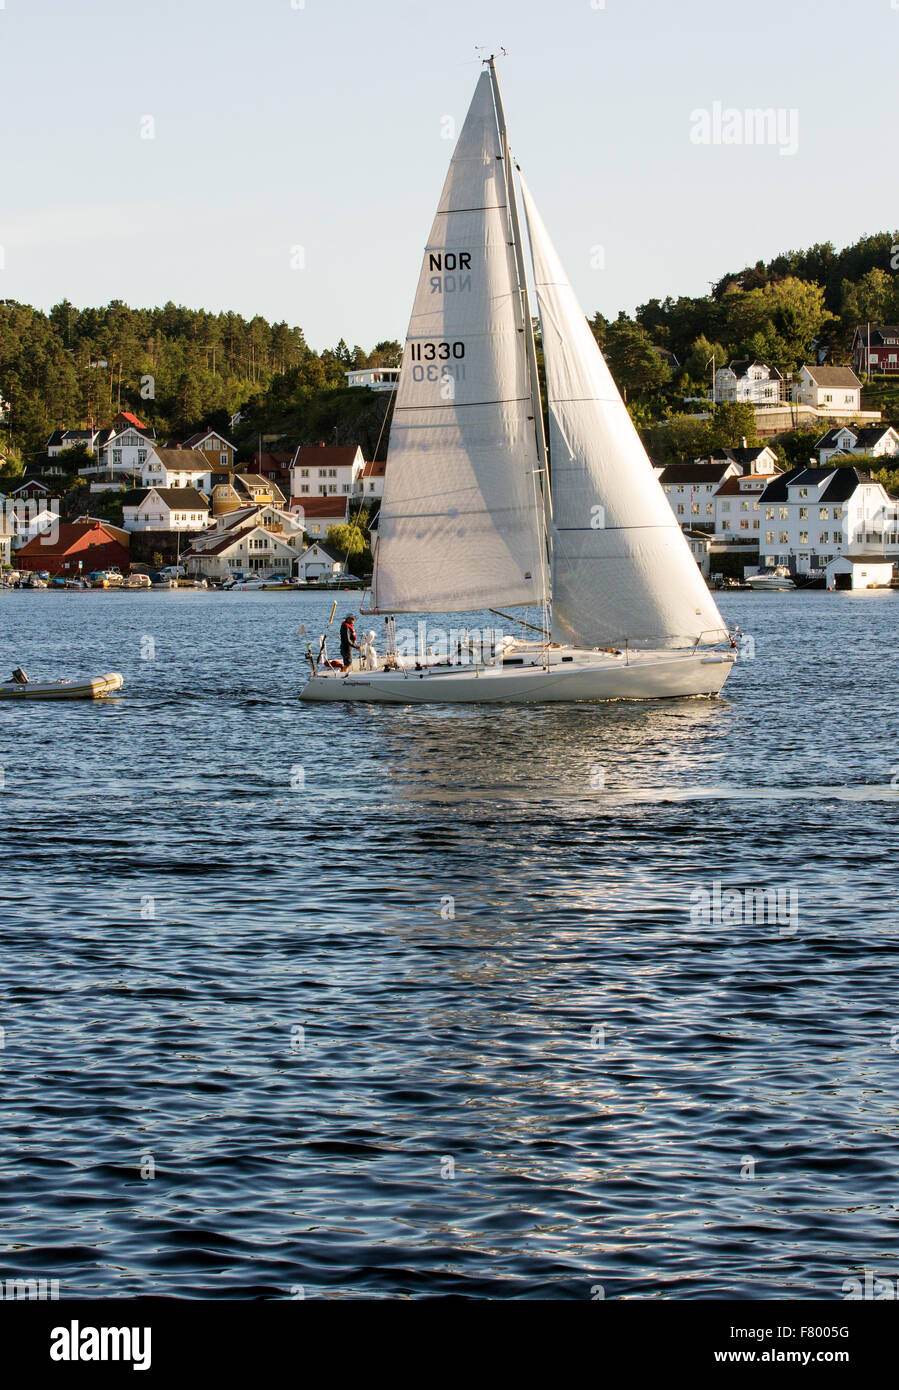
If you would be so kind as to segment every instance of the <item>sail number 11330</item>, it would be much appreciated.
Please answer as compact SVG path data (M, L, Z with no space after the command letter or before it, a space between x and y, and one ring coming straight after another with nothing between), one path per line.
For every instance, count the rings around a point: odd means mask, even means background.
M439 360L446 361L452 358L458 360L465 357L465 347L464 342L458 341L453 342L443 341L425 341L409 343L411 361L434 361Z

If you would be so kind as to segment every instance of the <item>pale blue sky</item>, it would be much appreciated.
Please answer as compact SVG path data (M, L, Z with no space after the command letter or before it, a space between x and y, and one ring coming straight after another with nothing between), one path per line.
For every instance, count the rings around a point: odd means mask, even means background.
M299 324L315 347L404 336L419 263L452 146L440 133L445 115L461 124L479 69L474 45L509 51L500 71L513 146L584 307L611 315L655 295L706 292L708 280L784 250L830 239L839 245L898 223L895 181L896 60L899 55L899 0L757 0L741 7L705 0L546 0L202 0L0 0L2 186L0 190L0 295L46 307L66 296L81 306L121 298L136 306L175 301ZM798 111L798 151L785 158L775 146L704 146L691 143L691 112L717 102L740 109L770 106ZM305 269L291 269L291 247L305 250ZM140 139L145 116L155 120L155 139Z

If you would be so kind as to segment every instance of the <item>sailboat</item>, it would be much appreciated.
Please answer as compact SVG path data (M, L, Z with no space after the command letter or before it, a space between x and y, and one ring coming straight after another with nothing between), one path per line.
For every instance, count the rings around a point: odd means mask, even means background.
M736 649L663 491L511 153L494 59L485 63L455 149L424 256L402 360L376 541L369 612L385 615L387 651L364 669L325 660L325 645L307 651L311 669L301 699L404 703L531 703L717 695L732 669ZM536 637L520 638L460 630L435 654L422 639L404 656L396 639L396 615L502 612L510 607L527 608L541 616ZM550 438L545 433L528 262L538 302Z

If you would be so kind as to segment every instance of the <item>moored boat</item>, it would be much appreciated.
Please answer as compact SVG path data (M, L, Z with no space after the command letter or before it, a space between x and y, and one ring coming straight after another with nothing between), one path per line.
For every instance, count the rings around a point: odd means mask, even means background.
M778 566L770 569L763 570L754 575L748 577L747 582L751 589L759 591L787 591L794 590L797 586L787 566Z

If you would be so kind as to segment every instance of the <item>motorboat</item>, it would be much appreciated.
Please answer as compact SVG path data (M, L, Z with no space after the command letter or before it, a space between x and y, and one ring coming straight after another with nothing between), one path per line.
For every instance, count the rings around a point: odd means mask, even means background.
M797 588L796 584L787 566L779 566L763 570L754 575L748 577L747 582L751 589L758 590L788 591Z

